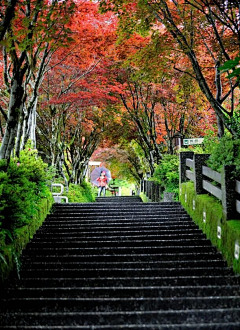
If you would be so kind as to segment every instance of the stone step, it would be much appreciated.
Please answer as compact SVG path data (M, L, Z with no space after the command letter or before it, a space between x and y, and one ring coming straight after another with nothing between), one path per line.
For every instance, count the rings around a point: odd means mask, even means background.
M161 268L187 268L218 267L227 267L227 263L222 260L206 260L174 261L170 260L164 261L160 260L156 261L134 261L130 262L114 261L106 261L102 262L98 261L81 262L65 261L67 262L59 261L49 261L45 260L42 262L30 260L30 261L25 260L24 264L22 265L22 269L40 268L60 269L66 269L87 268L93 268L93 266L96 270L99 268L112 268L121 267L124 269L136 267L137 268Z
M239 330L240 321L232 322L232 320L238 320L240 313L240 308L227 308L225 309L197 310L193 309L185 310L180 310L158 311L160 310L145 311L141 310L132 312L123 312L119 311L113 312L73 312L69 313L68 311L51 313L47 312L41 313L10 313L7 315L0 313L0 321L2 325L2 329L48 329L46 330L61 329L71 330L80 329L109 329L157 329L166 330L170 329L187 330ZM8 324L15 324L15 327L10 325ZM32 325L28 326L29 322Z
M133 231L123 231L125 232L114 231L108 232L100 231L92 232L94 231L80 232L77 236L74 231L71 233L65 233L64 231L61 233L51 234L47 232L42 232L39 230L34 240L38 241L43 239L56 239L60 240L69 237L73 238L86 237L93 239L94 238L104 237L113 238L120 238L124 237L129 238L139 238L146 237L159 239L157 238L164 238L168 237L170 240L171 236L173 239L181 237L182 238L187 238L194 237L192 238L203 237L207 236L200 230L195 230L191 232L187 231L188 232L178 231L171 231L171 233L167 230L163 233L162 231L150 230L144 230L144 232L139 230Z
M105 207L103 208L111 207L117 205L118 208L139 207L152 208L180 208L184 209L182 206L180 202L174 202L170 203L164 202L156 202L142 203L131 201L131 203L129 203L125 204L124 199L120 201L121 200L117 201L118 200L114 199L110 202L102 202L94 203L96 202L80 203L58 203L54 204L54 210L58 209L73 208L92 208Z
M193 263L199 260L212 262L216 261L220 261L225 263L222 258L221 254L217 252L212 253L206 252L193 253L191 252L187 252L183 253L162 253L140 254L106 254L102 255L96 254L90 254L86 255L82 254L74 255L69 255L69 254L58 256L57 261L61 263L66 262L71 262L75 263L84 262L88 262L88 261L93 263L100 262L107 263L105 262L117 261L122 263L125 262L148 262L152 261L161 262L177 262L175 263L184 262L188 262ZM28 262L40 261L51 262L56 262L56 255L52 254L43 255L39 254L33 255L28 256L25 250L22 256L23 263Z
M240 296L223 296L221 297L216 296L212 297L191 297L151 298L102 298L58 298L14 298L2 299L2 303L1 312L6 312L9 310L17 312L57 312L61 311L82 312L99 312L128 311L145 310L143 311L160 310L164 311L171 310L188 310L190 305L192 309L207 309L240 308Z
M65 222L67 217L69 223L79 222L98 222L101 220L102 222L106 221L110 222L112 221L117 222L130 222L135 223L135 222L139 223L146 222L162 222L164 221L170 223L178 221L185 221L192 222L191 218L187 215L183 214L162 215L157 215L141 214L136 214L134 215L129 213L124 215L118 214L120 215L110 215L102 213L96 215L92 214L91 216L86 214L73 214L68 213L57 216L51 216L46 220L46 224L50 222L54 224L54 220L58 223Z
M165 213L170 214L174 213L175 214L182 213L187 214L185 210L184 209L180 207L176 208L168 207L170 208L164 207L165 208L159 207L154 207L148 208L150 207L144 207L144 205L132 207L134 206L130 205L128 206L130 207L124 207L120 208L115 206L109 207L107 208L103 206L101 207L92 207L70 208L64 207L66 208L57 208L54 212L54 214L71 213L71 214L80 213L88 213L95 214L99 212L104 212L112 214L116 214L121 213L125 214L130 212L135 213L139 213L141 212L151 214L157 213L161 214Z
M75 203L76 206L68 204L58 204L60 205L58 207L55 203L53 207L53 211L50 215L55 213L56 212L58 213L65 212L79 213L84 212L93 212L98 210L102 211L106 210L107 211L114 211L118 210L121 212L133 211L137 211L141 210L145 212L150 212L151 214L153 210L155 210L161 212L173 212L177 213L180 212L184 212L187 214L186 210L180 205L174 206L168 205L170 206L162 206L157 204L153 205L145 204L131 204L123 205L125 204L120 205L119 203L112 204L108 204L102 203L104 204L97 203L90 205L84 203L79 206Z
M107 232L117 231L130 230L137 230L141 229L142 231L147 230L157 230L161 232L166 231L169 227L169 232L176 230L176 231L181 230L188 232L188 230L198 230L198 227L194 224L188 223L182 224L184 223L175 223L171 225L165 223L155 224L157 223L143 225L139 226L135 225L130 225L126 223L120 225L117 221L114 225L114 223L107 225L107 223L103 224L99 223L94 223L94 225L88 224L60 224L57 226L53 224L45 224L40 230L40 232L57 233L62 231L67 232L73 231L76 233L81 232L88 231L92 229L93 232L101 230Z
M104 205L107 207L110 205L116 205L120 207L126 205L126 207L130 204L126 204L124 203L128 200L123 195L122 198L115 198L106 197L104 202L103 198L99 199L97 203L96 202L80 203L56 203L54 204L54 208L75 207L79 207L91 206L98 207L98 205ZM138 199L134 201L134 199L130 197L130 201L131 205L143 205L146 207L158 206L165 207L174 207L174 208L179 206L182 207L181 203L176 201L172 202L153 202L143 203L139 204L139 198L136 198Z
M92 241L93 240L103 240L101 241L117 239L122 240L124 239L128 241L133 240L154 240L175 240L184 239L188 240L199 239L206 239L206 235L201 232L193 233L182 233L178 234L174 233L170 235L168 231L164 234L160 233L162 232L156 233L153 231L146 233L142 234L141 232L135 232L127 233L127 232L119 234L119 232L108 232L108 236L106 232L100 232L96 232L80 233L76 235L75 231L69 234L65 233L54 234L44 233L39 232L32 243L45 242L50 242L54 243L56 241L60 242L69 240L73 240L75 241L80 240L84 240L88 239Z
M53 213L52 214L57 213L55 214L68 213L90 213L95 214L99 212L104 212L109 213L113 212L115 214L119 213L117 212L118 210L120 214L121 213L136 212L143 212L151 214L154 214L155 212L162 213L170 213L168 214L174 213L178 214L179 213L183 213L187 214L187 213L182 207L178 206L176 208L170 207L158 207L160 206L147 207L146 208L144 204L132 206L132 204L127 205L129 206L124 206L120 207L116 204L117 205L112 205L107 207L103 205L99 205L98 207L92 206L73 207L55 208ZM50 214L47 216L51 216L51 214Z
M111 247L115 248L118 247L123 247L125 248L133 246L136 247L142 247L143 245L146 247L156 246L161 247L165 246L169 247L177 245L182 247L185 246L211 246L211 241L204 238L189 238L181 239L179 238L175 240L173 239L163 239L149 238L148 236L139 239L122 237L120 240L116 241L116 239L109 239L111 238L103 239L102 237L94 239L92 238L88 239L79 239L75 240L70 236L68 240L54 241L44 241L46 240L38 241L35 240L29 243L28 247L31 248L56 248L78 248L82 247L86 248Z
M96 198L96 202L104 202L111 203L112 201L115 202L127 202L134 203L138 202L142 203L143 202L141 198L142 197L136 196L116 196L112 197L98 197Z
M196 246L192 244L187 246L176 245L170 246L140 246L136 247L136 246L121 247L113 246L91 247L75 247L71 248L63 247L56 248L48 247L42 247L36 248L28 246L24 253L26 255L34 255L38 254L42 255L55 254L57 258L57 256L66 255L66 254L71 255L76 255L76 253L81 254L97 254L101 255L108 254L136 254L149 253L147 254L154 253L179 253L190 252L194 253L203 252L213 253L216 252L216 248L211 246L205 245L200 245Z
M153 329L164 330L187 330L185 329L192 330L226 330L226 327L228 327L227 329L235 330L239 330L240 323L229 322L225 324L221 323L217 323L191 324L193 325L188 324L180 325L181 324L168 325L167 323L162 325L146 324L141 324L141 326L138 324L124 325L124 329L148 329L155 330ZM114 330L119 329L117 330L123 329L123 325L103 325L95 326L89 325L85 326L75 326L77 325L69 326L65 326L59 325L54 327L55 330L62 330L64 329L71 330L86 329L84 330L91 329L98 330L107 329ZM2 329L14 330L19 329L36 330L34 329L45 329L49 330L49 325L45 326L41 324L40 328L37 324L37 326L21 326L20 328L15 326L3 326Z
M137 221L137 220L133 222L125 220L120 221L110 220L106 219L105 221L101 220L97 220L90 222L92 221L87 220L84 222L77 221L73 222L69 219L68 223L64 222L60 222L52 223L47 222L43 225L42 229L46 229L48 230L52 228L55 230L66 228L71 228L74 230L78 228L87 227L94 229L95 228L101 228L121 229L131 228L135 229L137 228L143 230L146 228L151 229L155 228L164 229L180 229L197 228L195 224L191 223L187 218L186 221L172 221L169 223L166 221L150 221L152 220Z
M0 329L68 329L136 329L215 330L240 330L240 276L233 273L217 250L193 222L178 202L145 204L138 196L128 198L117 197L109 198L100 197L97 203L79 204L54 204L55 212L49 216L23 252L21 259L22 266L19 275L11 278L8 286L1 291Z
M121 241L124 240L128 241L143 240L155 240L153 241L164 240L172 241L185 239L187 240L202 239L206 239L206 235L202 233L188 234L176 234L170 235L166 232L165 235L159 233L159 234L153 232L150 234L146 233L143 235L137 233L131 235L126 233L125 235L117 233L113 234L112 232L106 233L104 235L98 232L86 234L82 233L77 235L73 233L67 235L59 234L51 235L47 235L43 233L41 234L39 233L31 243L46 242L62 242L71 240L72 241L77 241L81 240L82 241L86 240L97 241L101 240L103 241L108 240L112 240L117 239Z
M197 235L202 234L204 235L202 231L195 225L189 227L185 225L179 228L179 226L172 228L167 228L165 225L163 229L155 226L149 228L148 226L141 227L142 231L139 227L133 226L135 227L129 227L125 228L119 227L110 228L113 230L106 230L110 227L105 227L105 230L99 230L99 226L96 230L91 230L87 228L77 229L72 230L68 227L63 229L61 226L61 228L53 227L57 230L51 230L51 228L45 228L45 226L41 227L37 232L33 238L36 239L43 237L41 236L48 237L46 236L52 237L65 236L67 237L71 235L73 236L76 235L79 237L86 236L90 237L96 235L114 235L118 236L119 235L123 236L134 235L141 235L143 232L150 235L153 234L166 236Z
M66 269L36 268L32 267L27 269L22 269L20 272L20 277L25 278L33 277L32 278L41 276L42 277L55 278L58 276L68 278L90 278L95 276L100 277L115 277L116 281L118 277L124 277L129 278L129 281L131 281L131 277L144 277L157 276L161 277L194 276L211 276L220 275L227 276L233 274L232 269L225 267L214 267L170 268L153 267L145 268L129 268L117 267L109 269L104 267L102 268L84 268Z
M131 277L131 280L127 277L118 277L117 279L113 277L107 277L77 278L65 277L67 278L60 277L60 273L57 278L45 277L41 277L37 276L33 278L32 277L17 279L15 279L14 285L24 287L89 287L87 286L93 287L94 286L99 287L120 286L124 287L129 286L133 287L138 286L184 286L182 287L191 286L197 286L228 285L230 290L232 285L240 285L240 280L239 276L233 275L227 275L229 276L219 274L215 276L211 275L182 276L165 277L160 274L157 276L142 277L140 276Z
M160 297L164 298L179 297L200 297L215 296L219 297L224 296L239 296L239 285L234 285L230 287L226 285L218 286L214 285L212 286L174 286L170 287L168 286L130 287L90 287L33 287L25 288L27 287L11 288L7 289L3 294L2 297L17 297L19 298L24 297L35 298L40 297L44 298L63 297L82 298L86 297L105 298L115 297L132 298L136 297L141 298Z

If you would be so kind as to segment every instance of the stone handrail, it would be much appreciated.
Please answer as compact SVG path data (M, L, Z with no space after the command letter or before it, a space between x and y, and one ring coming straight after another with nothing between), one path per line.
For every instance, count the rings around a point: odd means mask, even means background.
M196 194L204 194L208 193L214 196L219 199L222 203L224 217L226 220L240 218L240 202L237 195L240 194L240 182L236 180L235 173L236 165L224 165L222 173L214 171L206 166L206 162L210 155L208 154L195 154L192 152L180 152L180 171L179 178L180 188L182 183L189 180L194 182L194 185Z

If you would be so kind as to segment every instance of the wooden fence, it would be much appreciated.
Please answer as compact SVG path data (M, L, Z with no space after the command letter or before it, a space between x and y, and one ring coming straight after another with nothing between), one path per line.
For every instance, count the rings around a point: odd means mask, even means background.
M153 181L141 180L140 185L140 192L143 192L151 202L172 202L174 198L174 193L165 192L163 187L158 183Z
M225 165L223 169L222 173L213 170L206 166L206 162L210 155L206 154L195 154L192 152L180 152L180 188L182 183L189 180L194 182L195 190L197 194L204 194L208 193L214 196L219 199L222 203L223 209L223 213L226 220L240 218L240 181L237 180L235 173L236 165Z
M152 202L160 202L161 198L162 191L163 189L160 184L157 183L153 181L141 180L140 189L140 191L144 193L148 198Z

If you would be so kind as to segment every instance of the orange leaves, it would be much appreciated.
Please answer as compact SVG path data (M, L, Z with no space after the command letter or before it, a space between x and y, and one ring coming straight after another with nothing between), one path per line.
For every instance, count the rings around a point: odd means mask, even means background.
M51 82L52 88L50 98L50 104L62 104L66 103L70 104L77 109L85 109L93 106L104 107L117 101L115 95L119 90L111 68L112 64L112 53L115 47L114 44L116 37L115 31L116 25L116 19L110 12L103 15L98 12L98 3L90 1L82 1L80 0L76 2L75 14L70 20L68 27L72 32L73 39L69 44L69 48L60 48L55 54L52 59L52 68L48 74L48 78Z
M94 58L108 54L109 50L115 40L116 19L111 13L107 13L102 16L98 11L98 4L90 1L77 2L75 15L69 24L69 28L73 31L75 43L78 47L79 55L82 55L82 60L86 62Z

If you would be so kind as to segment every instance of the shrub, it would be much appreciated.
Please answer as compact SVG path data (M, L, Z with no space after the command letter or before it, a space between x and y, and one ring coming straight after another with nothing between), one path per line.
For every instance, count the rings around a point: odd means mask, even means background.
M12 231L17 228L24 226L30 222L33 217L38 211L38 202L45 197L51 196L49 189L46 184L48 177L46 170L47 166L37 154L37 151L28 147L20 153L20 158L15 158L10 160L8 165L5 160L0 160L0 230L4 229Z
M233 137L228 134L227 134L217 143L216 143L214 148L211 153L211 155L207 163L208 166L214 170L218 171L219 172L221 171L224 165L230 165L235 164L236 168L237 176L240 177L240 139L233 139Z
M95 199L95 195L94 191L92 187L89 183L85 182L83 182L82 185L70 184L68 193L66 195L68 198L70 203L75 203L93 202Z
M179 156L177 155L171 155L165 154L167 155L163 155L163 158L161 162L156 168L153 175L153 180L157 182L163 186L166 192L173 192L175 195L175 197L178 201L179 181Z

